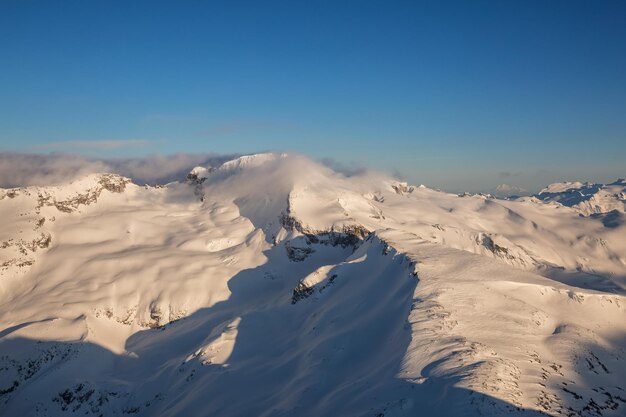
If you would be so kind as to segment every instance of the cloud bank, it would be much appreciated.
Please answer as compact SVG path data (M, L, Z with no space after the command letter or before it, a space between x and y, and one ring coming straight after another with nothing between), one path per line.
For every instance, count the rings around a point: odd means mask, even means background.
M336 159L328 157L317 159L318 162L327 167L335 171L343 174L347 176L356 176L364 174L370 170L353 162L354 163L347 164L336 160Z
M160 184L183 179L194 166L200 165L204 166L217 165L240 155L221 155L213 153L193 154L154 155L137 158L93 158L84 156L61 153L41 154L30 154L5 152L0 154L0 188L20 187L36 185L54 185L68 182L86 174L100 172L114 173L129 177L137 184Z

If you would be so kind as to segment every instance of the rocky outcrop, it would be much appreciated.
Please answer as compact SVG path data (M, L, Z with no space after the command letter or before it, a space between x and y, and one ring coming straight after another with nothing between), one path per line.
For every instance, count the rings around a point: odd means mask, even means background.
M310 296L314 293L314 288L308 286L301 280L298 285L294 288L292 297L291 304L296 304L297 302Z
M96 185L76 194L76 195L68 198L60 199L49 189L39 190L38 195L38 203L35 209L38 210L45 206L53 206L58 210L65 213L71 213L75 211L82 205L89 205L97 202L102 192L105 190L112 193L122 193L126 188L127 184L131 183L131 179L113 174L99 174Z
M299 220L287 213L282 213L279 219L282 226L287 230L292 231L296 231L304 235L310 243L319 243L327 245L344 247L355 246L361 241L370 235L370 231L358 224L344 225L334 227L329 230L316 230L306 226Z
M390 185L394 192L400 195L403 195L408 193L412 193L415 189L413 186L409 186L406 182L397 182Z

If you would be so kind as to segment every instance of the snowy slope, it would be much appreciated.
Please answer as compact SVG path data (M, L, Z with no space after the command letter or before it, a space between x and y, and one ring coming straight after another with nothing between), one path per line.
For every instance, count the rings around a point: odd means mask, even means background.
M626 212L626 179L620 179L610 184L598 184L574 182L565 182L552 184L542 190L535 197L545 202L556 202L575 209L584 215L601 214L608 213L613 211L617 215L621 215Z
M535 197L512 201L475 196L460 196L408 185L376 173L347 177L301 156L282 154L249 155L215 167L195 167L186 182L143 188L123 177L96 173L66 186L0 190L0 415L163 415L370 416L437 415L623 415L626 409L626 226L618 220L609 223L606 215L580 216L580 208L564 203L546 204ZM570 192L570 184L549 193Z

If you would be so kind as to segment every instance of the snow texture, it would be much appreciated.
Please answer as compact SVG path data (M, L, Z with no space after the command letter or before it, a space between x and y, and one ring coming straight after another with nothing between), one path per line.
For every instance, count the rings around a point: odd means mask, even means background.
M534 416L623 416L626 411L626 228L624 224L624 180L606 185L573 183L553 184L535 196L504 200L482 195L457 195L410 185L376 173L364 172L347 176L296 154L249 155L215 166L193 168L185 182L142 187L119 175L94 173L60 186L0 189L0 416L136 415L141 416L413 416Z

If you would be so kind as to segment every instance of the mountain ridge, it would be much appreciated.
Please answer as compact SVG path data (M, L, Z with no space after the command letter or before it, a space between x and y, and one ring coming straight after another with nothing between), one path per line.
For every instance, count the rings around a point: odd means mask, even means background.
M420 408L430 415L619 415L626 405L620 383L625 376L626 266L622 223L609 228L604 217L583 216L573 208L529 198L512 201L476 196L461 196L409 185L377 173L346 176L298 155L267 154L227 162L226 168L192 169L190 180L156 187L134 185L128 178L105 174L88 176L68 187L3 190L0 195L1 243L0 339L3 415L137 414L142 415L204 415L212 412L233 415L410 415Z

